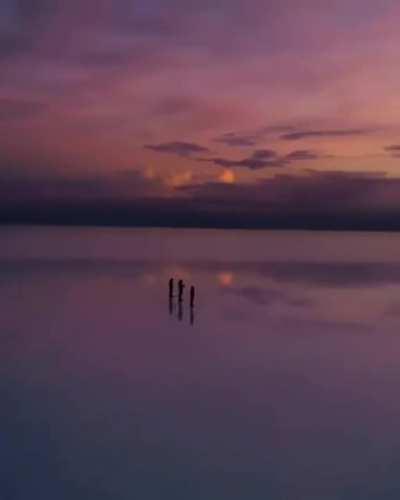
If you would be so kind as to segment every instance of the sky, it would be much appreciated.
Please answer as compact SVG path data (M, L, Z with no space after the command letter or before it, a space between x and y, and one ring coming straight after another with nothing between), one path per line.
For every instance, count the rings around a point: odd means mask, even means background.
M381 229L400 226L400 102L398 98L400 71L398 60L400 4L394 0L331 0L180 0L0 0L0 221L99 223L145 225L198 225L224 227L332 227Z

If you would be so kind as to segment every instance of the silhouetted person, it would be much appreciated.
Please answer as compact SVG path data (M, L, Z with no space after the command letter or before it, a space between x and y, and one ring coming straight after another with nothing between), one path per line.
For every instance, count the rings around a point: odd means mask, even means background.
M171 298L173 297L174 285L174 281L172 277L169 281L169 297Z
M193 286L191 286L190 291L190 307L192 308L194 307L195 293L195 287Z
M182 321L183 317L183 307L181 299L178 304L178 317L179 321Z
M169 299L169 311L170 315L173 315L174 309L174 301L172 296L170 296Z
M179 280L178 285L178 293L179 301L182 302L183 298L183 293L185 285L184 286L183 280Z

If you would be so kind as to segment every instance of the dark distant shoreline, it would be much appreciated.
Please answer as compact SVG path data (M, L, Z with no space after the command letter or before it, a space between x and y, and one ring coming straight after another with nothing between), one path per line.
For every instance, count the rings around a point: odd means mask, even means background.
M355 223L354 221L346 223L337 222L328 224L320 222L292 222L261 224L249 224L221 223L209 224L205 221L200 221L196 223L183 222L173 223L169 221L163 222L134 221L134 222L125 221L101 220L103 221L86 219L82 220L77 220L73 219L69 220L62 219L58 220L54 220L44 217L35 217L24 219L12 219L6 220L0 216L0 227L4 228L14 226L47 227L88 227L131 228L172 229L235 230L258 231L270 230L273 231L304 231L327 232L391 232L396 233L400 232L400 220L392 223L381 224L377 222L376 224L366 223Z
M251 208L245 205L233 204L228 208L220 205L218 201L203 207L189 199L155 199L115 200L106 198L93 200L77 200L73 203L69 200L28 200L17 202L6 200L0 200L0 225L24 225L118 227L187 228L212 229L275 230L344 231L400 232L400 214L394 210L374 211L373 207L360 210L345 207L313 207L298 205L279 210L260 205L256 208Z

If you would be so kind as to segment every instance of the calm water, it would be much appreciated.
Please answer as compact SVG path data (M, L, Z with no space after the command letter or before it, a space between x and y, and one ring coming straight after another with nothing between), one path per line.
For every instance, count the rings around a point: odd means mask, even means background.
M400 499L400 235L221 231L10 228L0 230L0 312L1 470L0 498L6 500L176 500L263 500ZM168 304L167 282L172 275L198 287L193 318L186 298L181 311L176 303Z

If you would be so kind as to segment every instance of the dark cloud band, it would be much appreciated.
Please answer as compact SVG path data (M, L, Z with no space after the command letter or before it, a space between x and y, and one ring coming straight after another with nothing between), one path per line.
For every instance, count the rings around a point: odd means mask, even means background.
M171 142L154 145L146 145L145 149L151 150L159 153L163 153L172 154L184 157L192 156L198 154L205 153L209 152L208 148L199 145L194 143L182 142L176 141L178 142Z
M364 129L338 129L336 130L308 130L292 132L281 136L281 139L288 141L296 141L304 139L315 138L330 138L345 137L358 136L368 134L372 131Z

